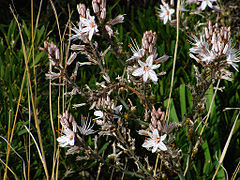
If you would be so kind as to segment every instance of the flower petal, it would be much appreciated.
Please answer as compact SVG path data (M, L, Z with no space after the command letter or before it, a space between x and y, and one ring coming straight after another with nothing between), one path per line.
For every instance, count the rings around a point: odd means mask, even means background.
M143 73L143 81L146 82L147 81L149 76L149 72L148 71L145 71L144 75Z
M153 70L149 70L148 72L149 76L152 81L157 82L158 80L158 78L156 74Z
M134 76L140 76L144 74L144 71L142 67L137 69L131 74Z

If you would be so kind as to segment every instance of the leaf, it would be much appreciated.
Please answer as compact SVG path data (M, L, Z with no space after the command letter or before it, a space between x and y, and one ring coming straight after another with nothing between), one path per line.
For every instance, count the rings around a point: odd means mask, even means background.
M212 162L209 148L208 143L209 142L205 141L202 146L204 152L205 160L203 170L203 172L206 176L209 172L209 171L211 163Z
M173 102L171 98L170 100L170 112L169 110L170 116L170 120L173 121L179 122L179 120L177 116L176 110ZM164 107L167 108L168 100L167 98L164 102Z
M179 91L180 101L181 115L182 119L184 119L184 115L186 114L186 104L185 89L185 84L181 84L183 85L180 85Z
M213 88L210 88L207 92L206 94L208 95L207 98L208 98L206 103L206 107L208 111L210 107L210 106L214 93L214 92ZM216 116L216 112L215 114L216 111L215 98L212 105L211 113L210 111L210 117L213 118L213 116Z
M104 150L106 150L108 146L110 143L111 142L107 142L107 144L106 142L98 152L98 154L102 154Z

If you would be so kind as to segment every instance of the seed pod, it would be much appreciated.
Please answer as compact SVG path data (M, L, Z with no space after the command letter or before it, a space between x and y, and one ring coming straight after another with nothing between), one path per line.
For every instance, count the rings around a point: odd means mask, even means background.
M192 151L192 155L196 155L198 152L198 148L194 148Z

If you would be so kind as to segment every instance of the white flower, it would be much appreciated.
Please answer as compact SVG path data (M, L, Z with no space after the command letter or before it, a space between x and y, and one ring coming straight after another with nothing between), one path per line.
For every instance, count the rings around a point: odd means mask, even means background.
M203 35L200 35L200 39L198 39L194 34L191 39L194 40L191 42L190 40L190 44L194 46L188 50L190 50L190 53L194 53L189 55L193 58L199 63L203 62L207 64L212 61L216 58L217 54L214 50L210 50L209 48L209 44L205 41L205 39ZM194 56L193 54L197 54L198 56L199 57Z
M122 106L123 105L120 105L116 107L114 106L116 105L112 104L112 108L114 111L114 116L112 117L117 118L121 118L119 115L121 114Z
M163 136L159 136L158 130L156 129L154 129L153 132L147 131L142 132L143 134L148 133L148 136L151 138L146 139L144 143L143 142L142 147L144 147L148 149L152 148L152 153L154 153L159 149L163 151L166 151L167 149L166 145L163 142L165 139L167 135L165 133Z
M94 129L93 131L92 129L94 125L93 123L91 126L91 119L86 119L88 118L81 117L81 126L77 126L78 128L78 129L82 135L89 135L95 133Z
M226 64L231 65L237 72L238 70L238 65L234 63L236 62L240 62L240 51L237 50L232 48L229 48L226 55L227 55L226 62Z
M88 40L86 36L82 31L82 28L80 23L78 23L78 27L76 27L73 23L73 28L70 29L76 34L71 34L70 40L74 40L79 39L85 42L85 43L89 41Z
M66 128L63 129L62 132L63 133L65 134L57 138L58 143L59 141L59 145L60 147L64 147L73 146L74 145L75 133L70 129L66 127Z
M171 17L172 15L175 11L174 9L170 9L168 4L164 2L163 3L162 1L163 5L160 5L160 8L162 9L157 8L160 19L161 19L165 22L163 23L166 24L168 20L171 21Z
M104 116L103 112L99 110L98 110L94 112L94 115L97 116L97 117L93 119L94 123L95 121L97 125L103 125L104 123L104 119L103 121Z
M141 50L137 44L135 38L133 41L131 38L132 44L129 44L129 46L132 52L133 52L133 56L130 58L126 60L128 61L136 59L140 59L144 56L145 52L145 51L142 47Z
M58 117L62 126L62 134L61 136L57 138L57 140L59 143L60 147L66 147L73 146L75 141L75 134L77 129L77 124L74 118L67 110L63 115L59 114ZM72 125L72 129L70 129L70 125L69 123L73 124Z
M213 9L212 2L217 2L217 0L197 0L201 2L202 2L200 7L199 7L202 11L205 10L205 9L208 5L211 9L212 7Z
M87 17L90 19L83 18L85 17L80 17L80 23L79 21L81 28L82 26L81 32L89 36L88 37L88 38L90 42L92 38L94 33L98 32L99 30L97 28L97 24L95 22L95 18L96 17L92 16Z
M143 61L138 60L138 62L141 67L135 70L132 74L134 76L143 76L143 81L145 82L150 78L153 82L157 82L158 78L154 70L155 69L159 68L160 66L160 64L156 65L153 65L153 57L154 59L153 55L151 55L147 58L146 63L142 62Z

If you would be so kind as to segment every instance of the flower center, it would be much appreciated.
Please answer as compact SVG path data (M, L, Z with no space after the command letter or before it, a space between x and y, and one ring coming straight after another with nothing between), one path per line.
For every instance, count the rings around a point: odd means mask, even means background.
M144 71L148 71L149 69L149 67L148 66L144 66Z
M93 22L91 23L90 24L91 28L94 28L95 27L95 23Z
M155 140L156 143L160 143L160 137L157 137Z

